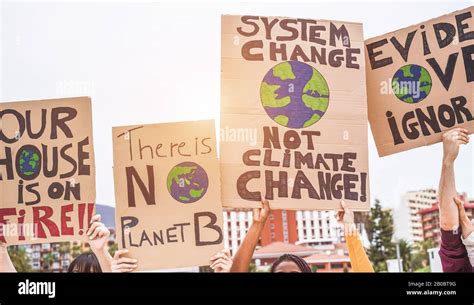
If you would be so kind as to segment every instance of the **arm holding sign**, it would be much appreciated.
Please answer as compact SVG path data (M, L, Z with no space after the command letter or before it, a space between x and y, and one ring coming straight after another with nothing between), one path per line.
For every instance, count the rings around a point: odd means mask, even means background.
M341 225L342 223L344 230L344 235L346 239L350 260L353 272L374 272L373 267L366 253L356 229L354 222L354 214L352 210L348 208L343 200L341 200L342 211L340 211L336 214L336 218Z
M267 200L262 200L262 208L253 210L253 221L251 226L244 240L240 246L234 258L234 261L230 270L230 272L248 272L251 260L261 234L265 225L267 219L270 213L270 209L269 204Z
M453 204L453 198L457 196L455 184L454 167L454 163L459 153L459 148L461 144L466 144L469 142L468 131L462 128L456 128L446 132L443 136L443 156L442 169L439 188L440 216L440 225L442 229L446 231L451 230L456 230L459 226L459 218L457 206Z
M439 254L441 259L442 267L444 272L472 272L472 267L470 263L466 249L461 240L461 232L459 232L459 213L458 208L453 202L453 198L457 196L455 185L454 166L454 162L458 155L460 145L469 143L468 130L461 128L456 128L446 132L443 136L443 158L441 175L439 189L439 198L441 243Z
M116 252L113 259L107 249L107 242L110 235L110 231L107 228L101 221L101 215L96 215L92 217L90 229L86 233L90 240L89 243L93 252L96 256L103 272L132 272L136 267L136 259L121 257L129 251L125 249L117 251Z
M1 242L0 243L0 272L16 272L16 270L11 260L7 249L7 245L5 243Z
M101 221L101 215L98 214L93 216L91 220L91 224L86 234L90 240L88 242L90 246L92 251L96 256L101 268L103 272L111 272L111 263L113 259L109 253L107 249L107 242L110 235L110 231L108 229Z

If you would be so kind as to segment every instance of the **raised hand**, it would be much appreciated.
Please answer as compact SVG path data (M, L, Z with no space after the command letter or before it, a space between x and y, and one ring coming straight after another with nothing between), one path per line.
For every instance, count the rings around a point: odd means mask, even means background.
M336 215L335 214L336 219L344 228L344 232L345 236L352 236L356 234L357 234L356 225L355 227L354 219L354 215L353 211L349 208L347 206L344 200L341 200L341 206L342 210L338 211Z
M86 233L89 238L88 243L90 244L92 251L96 252L104 250L111 232L107 228L101 221L101 215L97 214L92 217L91 221L91 225Z
M443 134L443 162L447 164L452 164L456 159L459 153L459 148L461 144L465 144L469 143L469 139L468 130L461 128L455 128L448 131Z
M261 203L262 207L253 209L253 221L255 224L259 224L264 225L271 211L268 200L262 200Z
M223 273L230 272L231 267L233 262L229 250L222 250L220 251L210 258L211 263L210 267L217 273Z

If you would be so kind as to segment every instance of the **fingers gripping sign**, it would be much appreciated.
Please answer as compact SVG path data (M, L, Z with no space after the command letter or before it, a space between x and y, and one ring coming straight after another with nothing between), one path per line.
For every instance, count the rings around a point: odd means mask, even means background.
M262 200L261 203L262 207L260 208L253 209L253 221L256 223L261 223L265 224L266 221L271 211L270 206L268 200Z
M97 214L91 218L90 226L86 233L88 237L88 241L93 251L101 251L105 249L107 244L110 233L109 229L101 222L101 215Z
M229 272L233 262L229 250L224 249L220 251L216 254L210 258L211 263L210 267L217 273Z
M127 249L123 249L115 252L111 265L112 272L121 273L127 272L131 272L136 269L138 261L135 259L125 257L126 254L128 254L128 250Z
M341 206L342 210L338 211L336 215L335 215L338 222L342 225L343 225L344 231L345 236L352 236L356 234L357 234L356 225L355 227L354 218L354 214L352 210L348 207L347 206L344 200L341 200Z

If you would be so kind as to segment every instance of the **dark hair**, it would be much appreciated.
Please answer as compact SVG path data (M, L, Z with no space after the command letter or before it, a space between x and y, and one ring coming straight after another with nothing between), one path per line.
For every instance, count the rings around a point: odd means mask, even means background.
M76 257L71 263L68 268L67 272L72 273L101 273L102 271L98 260L95 254L91 252L85 252Z
M285 262L292 262L296 264L303 274L304 273L312 273L311 267L309 265L305 260L298 256L291 254L284 254L278 258L273 264L271 267L270 272L274 273L276 268L282 263Z

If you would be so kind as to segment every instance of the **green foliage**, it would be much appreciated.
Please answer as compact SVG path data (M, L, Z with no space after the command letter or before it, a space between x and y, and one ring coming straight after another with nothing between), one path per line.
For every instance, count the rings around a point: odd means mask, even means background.
M115 253L118 249L118 245L117 243L113 243L109 248L110 249L108 249L111 256L113 257Z
M374 205L371 209L366 228L370 243L368 254L369 258L373 265L376 272L387 271L387 267L386 260L395 257L395 246L392 241L393 231L393 218L390 210L383 210L379 200L376 199Z
M82 252L81 246L80 244L76 244L72 246L71 254L73 258L75 258L81 254Z
M14 246L8 248L8 252L11 260L17 272L31 272L32 270L31 265L31 261L27 254L25 249L18 247Z
M428 249L434 248L434 244L432 240L423 240L425 241L415 242L413 248L414 252L411 263L412 265L412 269L417 271L418 272L424 272L422 271L418 271L419 270L425 270L427 267L429 270L429 256Z
M411 272L412 270L412 255L413 249L411 244L406 240L402 239L399 241L399 245L400 257L402 259L402 263L403 271L407 272Z
M61 255L65 255L71 252L71 243L69 242L61 242L59 246L59 251L58 251Z
M52 266L55 260L54 254L50 252L43 255L43 264L45 267L45 269L52 269Z

